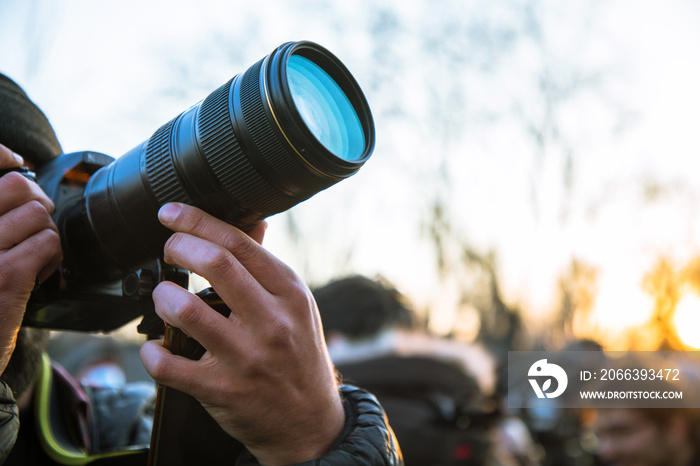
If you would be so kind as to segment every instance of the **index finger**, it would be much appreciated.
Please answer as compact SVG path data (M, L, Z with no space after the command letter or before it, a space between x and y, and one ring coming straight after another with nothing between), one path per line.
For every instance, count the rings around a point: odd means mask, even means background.
M292 277L297 277L286 265L266 250L252 238L237 228L194 207L178 203L170 203L161 207L158 216L163 225L176 232L186 233L210 241L226 248L265 289L274 294Z
M0 143L0 169L12 168L21 167L24 162L23 158L18 154L15 153L5 146Z
M0 177L0 216L21 205L31 201L37 201L43 205L49 213L53 215L55 207L52 201L42 190L40 186L36 183L15 172L10 172Z

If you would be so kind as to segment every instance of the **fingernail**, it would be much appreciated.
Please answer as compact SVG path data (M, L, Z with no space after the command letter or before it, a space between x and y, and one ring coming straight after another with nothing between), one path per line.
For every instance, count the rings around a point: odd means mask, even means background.
M20 165L24 164L24 160L23 157L18 154L13 152L13 155L16 160Z
M182 209L181 205L177 203L168 203L161 207L158 213L158 217L162 224L167 224L172 223L177 217Z

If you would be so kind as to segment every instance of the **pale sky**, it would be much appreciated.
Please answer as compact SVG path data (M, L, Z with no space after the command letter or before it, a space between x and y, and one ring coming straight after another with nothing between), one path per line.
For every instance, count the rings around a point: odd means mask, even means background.
M296 245L286 234L286 216L273 217L265 244L310 282L319 283L340 273L384 274L422 307L430 306L448 329L455 307L450 284L438 285L432 251L422 228L427 201L440 168L447 169L446 195L459 232L475 247L495 250L506 299L545 316L554 306L556 280L575 256L601 270L595 317L605 327L640 322L649 314L651 302L639 283L662 253L680 264L700 252L700 57L700 6L693 0L536 2L546 10L541 49L534 40L519 42L502 55L490 55L491 39L508 42L508 34L479 42L458 42L460 27L472 31L520 24L514 11L528 2L400 1L263 1L254 3L202 0L195 2L176 1L0 0L0 70L20 82L51 119L66 151L90 149L118 156L149 137L157 128L285 41L307 39L321 43L340 57L362 85L375 112L378 141L373 159L354 177L294 209L294 219L301 224L302 241ZM564 138L538 154L523 122L547 121L535 72L545 69L560 77L578 66L587 78L605 77L594 90L576 93L557 108L556 121ZM433 54L419 50L422 39L454 26L456 37ZM561 154L571 149L574 162L572 187L567 192L561 180L566 166ZM462 68L442 58L463 52L469 62ZM395 12L404 29L382 20L381 10ZM398 75L382 82L378 69L386 73L395 62ZM658 186L657 196L650 200L642 187ZM598 12L592 19L586 13L592 4ZM387 32L372 36L381 24ZM384 37L382 45L371 41Z

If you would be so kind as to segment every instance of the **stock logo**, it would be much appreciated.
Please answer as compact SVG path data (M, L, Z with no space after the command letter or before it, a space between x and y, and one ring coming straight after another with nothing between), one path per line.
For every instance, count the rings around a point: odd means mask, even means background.
M566 372L557 364L547 363L547 359L541 359L532 364L528 372L528 377L536 377L528 379L538 398L555 398L561 395L566 389L568 382L568 378ZM557 383L556 389L552 392L548 392L552 384L552 379L555 379ZM541 387L539 384L538 379L544 379Z

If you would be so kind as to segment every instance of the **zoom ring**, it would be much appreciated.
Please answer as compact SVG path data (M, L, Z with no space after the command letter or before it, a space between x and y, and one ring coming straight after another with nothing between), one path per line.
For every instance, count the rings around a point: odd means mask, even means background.
M232 79L208 96L202 104L198 124L201 144L208 164L218 180L224 187L226 192L231 195L241 209L262 214L261 218L283 210L286 203L279 203L286 197L272 186L250 162L241 148L232 127L229 111L229 101L230 89L234 80Z
M173 126L177 118L162 126L153 134L147 144L145 155L146 173L154 195L159 205L162 205L169 202L180 202L188 204L192 204L191 198L184 189L182 184L178 178L175 168L170 147L170 142Z

